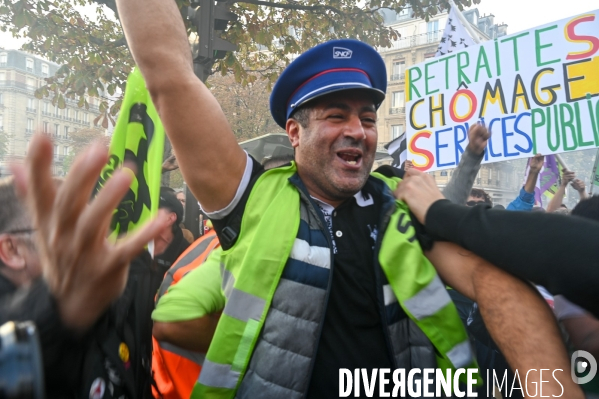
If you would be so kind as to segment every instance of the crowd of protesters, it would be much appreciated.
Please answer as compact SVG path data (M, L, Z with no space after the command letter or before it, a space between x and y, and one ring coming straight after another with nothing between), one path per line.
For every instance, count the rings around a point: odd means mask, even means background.
M544 160L541 154L532 157L526 183L505 210L495 209L487 192L472 188L491 133L481 123L470 128L468 146L449 184L440 192L431 176L409 167L407 171L384 166L371 173L377 141L376 112L386 93L385 63L371 46L355 40L338 40L320 44L295 59L280 76L271 95L272 118L287 132L296 156L276 164L262 165L240 149L216 100L194 74L184 25L175 2L159 0L118 0L117 5L131 51L142 72L177 155L178 166L211 222L205 234L195 240L181 229L184 196L164 187L160 192L160 215L128 237L111 244L106 238L113 211L132 181L127 171L117 171L90 203L89 197L108 155L96 145L76 160L70 174L60 185L51 177L52 144L46 137L33 138L25 164L13 166L14 177L0 183L0 322L32 320L39 332L48 398L160 398L201 397L280 398L337 398L340 369L476 368L495 371L543 369L555 370L555 381L545 381L544 394L582 399L585 394L570 376L570 350L584 350L599 356L599 302L597 298L599 249L593 244L599 230L599 198L587 198L584 184L565 169L559 189L544 212L534 212L534 188ZM581 200L568 216L560 206L567 183L579 191ZM541 381L533 378L523 381L524 389ZM338 47L348 51L349 57L336 54ZM153 256L144 247L153 239Z

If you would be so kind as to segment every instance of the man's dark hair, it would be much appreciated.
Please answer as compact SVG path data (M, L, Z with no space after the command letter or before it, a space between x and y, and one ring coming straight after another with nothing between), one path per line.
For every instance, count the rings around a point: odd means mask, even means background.
M594 220L599 222L599 196L592 196L592 197L585 199L581 201L572 209L571 214L572 215Z
M470 193L470 197L471 196L475 198L482 198L486 204L493 205L491 197L485 191L481 189L473 188Z
M184 211L183 207L181 203L176 197L174 190L169 187L164 187L164 186L160 188L160 193L159 208L165 208L176 214L177 218L176 222L173 225L173 231L176 231L176 229L181 222L183 218Z
M27 214L26 209L21 204L15 192L14 181L15 180L11 177L0 179L0 233L11 231L29 229L32 227L31 220Z
M305 129L309 126L310 119L311 107L305 105L300 107L291 114L289 118L292 119L296 120L301 126L301 127Z

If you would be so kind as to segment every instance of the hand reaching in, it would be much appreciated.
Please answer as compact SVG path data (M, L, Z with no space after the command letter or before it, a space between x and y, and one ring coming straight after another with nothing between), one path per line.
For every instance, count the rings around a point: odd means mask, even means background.
M58 188L54 185L50 171L53 154L53 144L48 138L38 134L31 142L25 165L12 165L17 191L25 198L37 229L36 242L43 270L43 276L56 300L61 317L65 325L78 331L84 331L93 325L113 300L120 295L126 283L129 263L164 226L166 221L164 215L160 215L128 237L113 244L106 239L113 211L127 191L132 179L131 172L125 169L116 171L94 200L88 201L101 170L107 161L107 151L100 145L93 145L76 159L67 178Z

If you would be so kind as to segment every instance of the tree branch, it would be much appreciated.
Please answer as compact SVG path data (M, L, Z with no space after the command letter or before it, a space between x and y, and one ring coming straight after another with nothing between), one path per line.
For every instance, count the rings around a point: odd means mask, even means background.
M111 42L108 42L103 39L95 37L96 36L89 35L89 41L94 44L97 45L101 46L105 45L115 47L120 47L128 44L127 43L125 36L123 36L116 40Z
M339 14L344 14L346 13L335 7L327 5L323 5L309 6L296 4L280 3L276 3L267 1L255 0L245 0L241 1L238 1L238 3L245 3L268 7L285 9L307 11L318 11L327 10L335 12Z

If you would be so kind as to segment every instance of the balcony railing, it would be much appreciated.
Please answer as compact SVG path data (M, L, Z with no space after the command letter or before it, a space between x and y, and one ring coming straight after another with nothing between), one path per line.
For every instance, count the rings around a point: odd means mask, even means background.
M36 111L36 109L35 108L27 107L26 108L26 112L35 113Z
M394 74L390 76L390 80L392 81L403 80L405 79L405 74L401 73L403 74Z
M405 107L393 107L389 109L389 114L392 115L397 114L401 114L405 113Z
M437 30L439 31L434 31L411 36L402 37L392 43L391 47L380 47L378 52L384 52L393 50L409 48L433 44L437 44L440 40L442 36L443 30Z
M33 129L32 129L26 128L28 129L25 129L26 134L33 134Z

